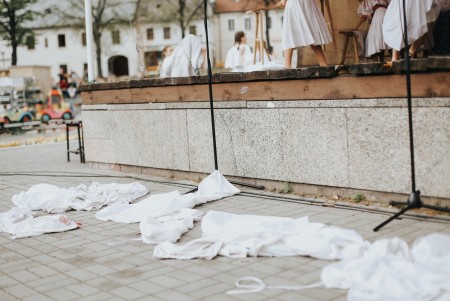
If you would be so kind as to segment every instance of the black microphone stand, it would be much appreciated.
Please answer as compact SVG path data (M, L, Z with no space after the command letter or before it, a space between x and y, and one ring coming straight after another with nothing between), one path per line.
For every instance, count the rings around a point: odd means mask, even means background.
M406 76L406 83L408 107L409 138L410 144L411 175L412 191L410 194L406 203L390 201L389 204L395 206L405 206L403 209L382 223L372 230L376 232L389 223L411 209L426 208L450 213L450 208L442 208L435 206L428 205L423 203L420 196L420 191L416 189L414 143L414 139L412 107L411 83L410 60L408 42L407 20L405 0L403 0L404 36L403 35L405 47L404 49Z
M206 38L207 66L208 79L209 95L210 105L211 123L213 143L214 161L215 170L218 170L218 161L216 139L215 121L214 114L214 105L212 85L212 70L210 57L209 44L208 26L207 17L207 0L203 0L204 8L204 25ZM238 182L234 181L228 181L231 183L242 186L249 187L261 190L263 190L265 187L261 185L256 185L245 183ZM199 188L194 188L186 193L191 193L197 191Z

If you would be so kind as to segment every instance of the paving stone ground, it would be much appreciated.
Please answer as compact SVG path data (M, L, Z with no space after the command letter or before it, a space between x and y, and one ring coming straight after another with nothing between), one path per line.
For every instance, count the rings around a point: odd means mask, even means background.
M306 257L260 258L233 259L220 257L210 261L202 260L155 260L152 256L154 247L137 242L113 246L107 244L139 236L139 224L122 224L96 220L93 212L81 212L71 211L66 213L71 219L81 222L82 228L72 231L13 240L6 234L0 234L0 300L109 300L212 300L216 301L227 300L346 300L347 291L321 288L298 291L268 290L252 294L229 296L225 292L234 288L234 283L240 276L256 276L271 285L295 285L308 284L319 280L321 269L330 262ZM406 217L395 221L376 233L371 230L389 216L385 213L375 213L311 205L298 202L287 202L276 199L277 195L265 192L265 196L252 195L252 191L242 188L246 193L200 206L201 211L221 210L233 213L298 217L309 216L311 221L325 223L356 230L366 239L372 241L379 238L399 236L409 243L424 235L436 232L450 233L450 220L442 221ZM63 187L71 187L96 181L103 183L119 182L126 183L135 181L130 175L106 170L95 170L79 162L78 157L74 157L72 162L66 162L65 143L0 150L0 213L14 207L10 199L13 195L40 183L48 183ZM151 193L169 192L177 189L184 193L192 188L187 182L139 175L131 175L141 178L139 182L149 188ZM183 236L179 242L184 243L200 236L200 228L198 223L194 228Z

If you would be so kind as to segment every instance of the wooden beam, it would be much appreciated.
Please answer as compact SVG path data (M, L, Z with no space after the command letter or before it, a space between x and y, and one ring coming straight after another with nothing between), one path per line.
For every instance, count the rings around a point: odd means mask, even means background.
M255 81L224 83L213 84L213 95L215 101L249 101L268 100L272 101L328 99L334 100L341 99L362 99L406 97L405 79L403 75L392 75L349 77L344 77L313 79L298 79ZM82 91L83 104L115 104L179 102L204 102L209 101L208 84L196 84L194 85L166 86L153 87L113 89L105 90ZM412 75L412 97L450 97L450 72L437 72L435 73L420 73Z

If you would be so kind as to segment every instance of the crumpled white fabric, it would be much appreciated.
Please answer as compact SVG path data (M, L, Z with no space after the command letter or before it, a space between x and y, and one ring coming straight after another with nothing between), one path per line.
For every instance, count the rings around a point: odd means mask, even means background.
M140 223L140 229L142 241L147 244L156 244L167 241L168 242L176 242L181 236L181 235L194 227L194 221L199 221L204 212L197 210L188 208L184 208L174 213L156 218L150 216L143 219Z
M331 288L349 289L348 300L371 300L395 300L450 300L450 236L441 234L433 234L416 240L411 250L403 240L396 238L378 240L366 248L362 256L330 264L322 270L321 279L326 287Z
M25 208L15 207L8 211L9 212L0 213L0 232L5 232L11 234L13 239L35 236L47 233L62 232L78 228L78 224L68 218L64 215L57 215L34 217L33 216L31 211Z
M160 72L160 76L164 78L167 77L180 77L193 76L200 75L200 70L203 64L202 47L201 39L194 35L190 34L183 38L182 40L175 49L172 55L166 58L163 62Z
M31 211L28 209L20 207L15 207L6 212L0 212L0 232L8 232L8 230L16 224L25 221L29 219L33 219L33 215Z
M184 246L167 243L160 244L155 247L154 258L175 258L180 259L203 258L211 259L218 255L236 258L241 258L249 256L294 256L298 255L309 256L322 259L339 259L359 257L367 244L360 235L353 231L317 223L310 223L307 217L296 219L281 217L246 215L240 215L217 211L210 211L202 218L202 238L192 241ZM217 245L222 245L218 249Z
M184 245L179 246L169 242L163 242L159 244L155 247L153 257L161 259L197 259L205 259L210 260L216 257L223 245L223 243L220 239L214 238L201 238L190 241Z
M190 209L200 204L230 196L240 192L241 191L226 180L220 172L216 170L207 177L199 184L197 192L182 195L177 191L149 196L149 197L135 204L118 204L107 207L99 211L95 215L97 219L105 221L111 220L112 221L126 223L135 223L140 222L141 238L144 243L151 244L157 244L165 241L170 242L175 242L186 232L194 226L194 221L198 221L204 213L198 210Z
M41 184L35 185L26 191L13 196L12 201L16 206L26 208L32 210L43 210L49 213L59 213L74 209L75 210L96 210L104 206L115 203L126 202L131 202L147 194L149 189L138 183L122 184L115 183L109 184L101 184L94 182L88 187L83 184L76 187L72 187L67 189L48 184Z
M104 221L108 220L125 223L135 223L139 222L143 219L149 217L156 218L174 213L183 208L192 208L196 205L216 200L233 195L240 192L240 191L227 181L220 172L216 170L203 180L199 185L198 192L182 195L177 191L167 193L152 195L145 199L134 204L118 204L107 207L101 210L96 213L96 218Z

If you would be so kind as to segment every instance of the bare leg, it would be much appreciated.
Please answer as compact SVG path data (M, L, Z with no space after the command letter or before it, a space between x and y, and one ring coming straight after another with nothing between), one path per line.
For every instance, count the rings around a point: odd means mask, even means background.
M400 57L400 52L394 49L393 48L392 57L392 61L398 61Z
M319 62L320 66L326 66L328 65L325 58L322 47L319 45L311 45L311 47L315 54Z
M420 47L425 41L427 37L427 34L425 34L422 36L417 40L412 43L409 50L410 55L413 57L415 56L417 51Z
M292 48L284 50L284 64L285 68L290 69L291 69L292 60L293 52L293 50L295 49Z

